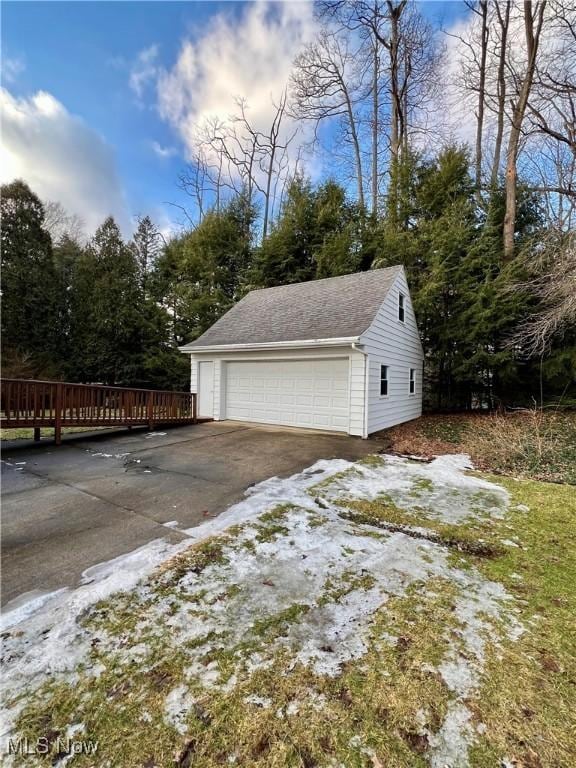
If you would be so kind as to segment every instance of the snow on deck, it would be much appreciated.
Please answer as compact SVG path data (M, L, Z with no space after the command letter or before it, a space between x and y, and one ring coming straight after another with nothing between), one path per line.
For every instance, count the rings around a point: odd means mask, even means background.
M256 669L271 664L280 650L289 651L292 666L300 661L320 676L338 676L344 663L362 658L369 648L372 620L391 597L404 596L409 586L436 578L447 579L459 588L454 613L460 624L446 657L437 669L452 695L445 721L437 733L429 733L431 766L467 765L467 751L475 736L465 701L479 685L485 653L485 637L494 632L490 621L503 622L511 638L522 631L514 618L511 599L499 584L484 579L476 570L455 568L446 547L400 533L392 533L345 519L335 501L348 498L373 500L383 493L402 509L429 509L431 517L452 523L475 517L503 516L509 501L507 493L496 485L465 473L470 466L467 456L447 456L426 464L396 457L382 457L381 462L321 461L288 479L272 478L248 490L246 498L216 518L186 532L192 541L172 546L161 539L85 572L80 587L37 597L2 616L4 672L0 691L5 705L3 739L12 731L21 703L9 707L9 701L24 689L31 693L52 674L72 679L81 661L90 670L89 647L97 634L100 645L123 663L147 664L149 639L161 635L181 651L185 646L188 662L185 681L170 693L165 704L166 717L179 730L185 728L186 709L193 704L189 684L228 690ZM159 583L170 584L171 570L147 579L161 563L196 543L233 526L241 526L224 543L218 560L198 572L188 571L178 582L179 601L174 592L162 599L151 600ZM79 621L96 603L120 591L134 590L139 605L146 605L133 632L121 642ZM235 649L236 669L224 679L216 662L206 665L202 660L210 650ZM291 610L286 629L275 637L259 636L259 626ZM281 515L265 516L280 505L286 505Z

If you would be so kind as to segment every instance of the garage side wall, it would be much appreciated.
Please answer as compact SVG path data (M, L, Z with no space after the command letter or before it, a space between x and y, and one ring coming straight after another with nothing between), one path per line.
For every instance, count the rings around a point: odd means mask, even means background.
M295 360L345 357L349 359L349 423L348 434L364 436L365 415L364 410L366 384L365 379L365 360L364 355L350 347L332 347L298 350L232 353L228 352L197 354L191 356L191 391L198 394L198 361L210 360L214 362L214 420L226 419L226 362L238 361Z
M407 282L403 270L396 279L371 326L360 339L368 356L369 377L367 407L367 433L369 434L421 416L422 410L422 391L423 353ZM381 366L387 366L388 386L388 395L380 395ZM405 321L400 321L398 315L398 299L400 292L404 297ZM410 368L415 372L415 393L410 395Z

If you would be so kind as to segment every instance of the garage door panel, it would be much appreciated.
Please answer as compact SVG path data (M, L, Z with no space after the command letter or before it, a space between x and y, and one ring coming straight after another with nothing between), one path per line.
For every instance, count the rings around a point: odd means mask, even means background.
M348 407L348 359L337 359L286 361L231 362L226 364L225 384L226 394L226 418L239 420L347 431L349 419Z

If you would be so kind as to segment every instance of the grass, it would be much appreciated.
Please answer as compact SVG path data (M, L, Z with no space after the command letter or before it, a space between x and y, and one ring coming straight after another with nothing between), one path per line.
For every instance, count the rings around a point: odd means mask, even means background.
M344 765L351 768L422 768L428 764L433 736L439 731L453 697L435 668L444 660L461 625L454 608L460 592L456 582L442 577L415 582L403 596L393 596L373 615L365 654L345 664L339 676L320 676L296 661L289 646L280 644L269 664L252 669L247 660L281 638L309 612L311 606L298 602L254 622L246 635L230 643L225 635L196 637L175 650L165 618L151 619L160 605L186 600L182 583L210 568L232 569L229 554L242 538L241 526L199 544L166 564L151 580L152 591L117 595L95 606L81 621L99 640L91 644L91 661L103 665L98 677L81 668L73 681L47 680L35 695L29 696L18 723L21 733L32 741L44 735L55 745L71 723L85 723L81 737L99 741L96 757L80 755L69 763L73 768L91 766L195 766L207 768L231 764L257 768L307 768L318 765ZM573 628L576 611L576 505L572 488L558 484L485 476L509 490L512 504L504 517L448 525L426 515L426 508L403 510L384 497L373 501L342 501L342 513L348 511L355 522L423 529L445 541L486 542L496 548L489 558L463 546L451 556L460 568L475 569L487 579L501 583L514 598L513 609L526 630L516 641L506 637L495 620L486 638L486 659L478 690L466 702L477 737L469 755L471 768L495 768L505 758L513 765L526 768L572 768L576 754L575 684L576 644ZM327 574L319 605L336 605L352 590L369 590L374 583L370 573L344 572L338 580ZM260 517L254 526L262 542L282 535L291 505L279 505ZM181 730L165 715L168 694L184 683L190 699ZM189 659L193 648L205 673L214 668L235 685L205 688ZM416 482L414 490L423 501L431 490L428 483ZM496 547L500 541L516 536L521 547ZM56 761L54 754L36 757L36 765L49 765ZM192 602L188 614L191 625L202 611ZM225 612L227 594L215 592ZM142 657L131 650L144 644Z
M425 510L413 509L409 511L401 509L387 500L378 499L373 501L357 500L345 500L340 503L343 508L343 515L353 522L381 527L394 532L402 532L419 537L425 537L429 540L465 552L485 557L495 557L501 554L504 550L492 521L488 519L476 520L458 525L450 524L432 519L426 514Z
M522 548L510 548L500 559L477 562L478 568L489 578L502 583L518 599L519 617L528 629L517 642L504 646L501 657L494 655L489 659L485 681L476 704L478 716L487 726L487 732L474 751L474 762L479 765L494 764L494 756L505 751L522 766L568 766L574 764L576 753L576 715L574 710L576 655L576 636L574 632L574 617L576 613L576 556L575 537L576 507L573 488L528 481L518 482L500 476L497 480L509 490L515 503L529 506L529 513L512 509L506 521L521 536Z
M5 441L10 440L29 439L33 439L34 435L34 428L0 428L0 440ZM68 434L84 432L93 432L102 429L106 429L106 427L62 427L62 434ZM40 430L41 438L53 438L55 429L43 426Z
M544 412L532 410L505 415L462 414L451 416L427 415L416 421L400 425L387 432L393 450L401 453L431 456L436 454L463 452L470 454L476 466L484 470L545 481L576 484L576 412Z

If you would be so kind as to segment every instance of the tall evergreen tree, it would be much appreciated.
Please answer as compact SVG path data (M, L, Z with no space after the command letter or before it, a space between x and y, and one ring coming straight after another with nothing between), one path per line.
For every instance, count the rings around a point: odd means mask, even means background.
M2 267L2 333L4 373L19 372L21 363L28 361L22 370L29 375L53 375L58 373L59 311L51 238L44 225L44 208L40 200L23 181L18 180L1 187L2 229L1 233Z
M137 375L138 365L137 358L141 348L142 325L140 307L143 297L139 283L138 268L133 250L124 243L118 227L112 218L108 218L97 231L92 241L76 264L72 282L72 296L71 335L72 362L76 375L83 380L100 380L110 384L132 382Z
M145 216L139 219L137 228L133 237L133 245L135 252L140 282L143 291L147 292L147 283L149 275L153 270L154 266L162 251L163 241L162 235L154 224L149 216Z

